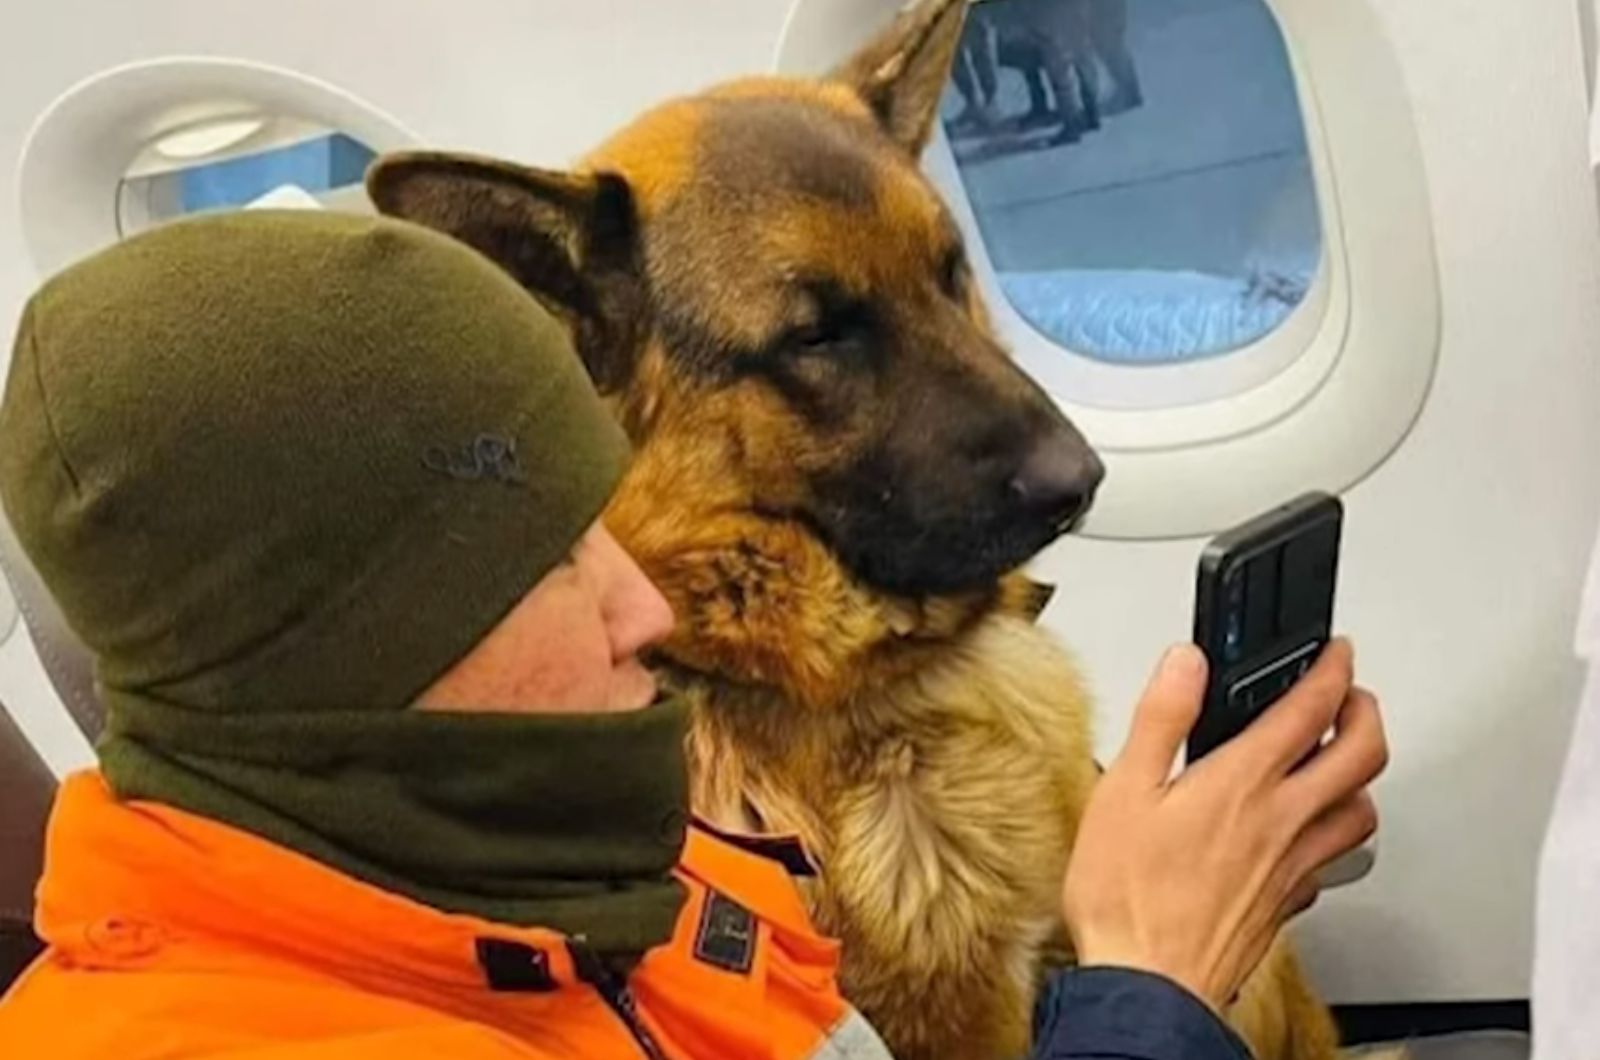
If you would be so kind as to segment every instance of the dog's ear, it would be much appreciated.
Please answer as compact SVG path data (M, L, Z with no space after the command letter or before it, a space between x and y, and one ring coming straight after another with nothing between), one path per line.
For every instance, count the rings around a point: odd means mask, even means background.
M488 158L441 152L399 152L380 157L367 172L367 191L380 212L404 218L450 234L492 259L569 325L575 343L599 389L609 392L625 384L636 357L643 318L636 215L631 190L621 176L538 170Z
M831 77L850 85L871 108L889 134L914 155L920 154L929 139L944 89L948 82L961 37L968 0L918 0L901 11L891 25L832 72Z

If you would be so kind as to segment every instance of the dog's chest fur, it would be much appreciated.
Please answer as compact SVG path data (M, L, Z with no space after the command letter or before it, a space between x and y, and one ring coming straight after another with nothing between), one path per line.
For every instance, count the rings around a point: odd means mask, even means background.
M1022 617L993 613L946 643L926 664L827 708L796 704L774 689L742 686L695 674L680 674L694 709L690 751L695 809L722 827L799 835L823 870L807 891L820 928L842 939L851 958L843 972L852 996L880 1022L936 1028L943 1020L895 1011L902 999L921 995L956 1019L976 999L961 986L1003 979L1022 997L1030 991L1040 946L1057 921L1058 890L1076 823L1094 780L1086 696L1075 667L1052 637ZM907 969L926 969L926 990L908 989Z

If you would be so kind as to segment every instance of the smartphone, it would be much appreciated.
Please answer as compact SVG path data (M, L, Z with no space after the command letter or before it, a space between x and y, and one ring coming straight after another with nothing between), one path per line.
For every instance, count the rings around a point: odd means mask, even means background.
M1236 736L1280 698L1311 667L1331 637L1343 514L1342 503L1332 495L1315 491L1269 511L1215 538L1202 553L1197 574L1194 638L1209 659L1210 675L1201 717L1188 739L1188 761L1196 761Z
M1313 491L1214 538L1202 554L1197 577L1194 637L1210 661L1210 675L1201 717L1189 739L1187 753L1191 763L1235 737L1282 696L1311 667L1331 637L1343 518L1341 501L1328 494ZM1319 883L1327 889L1362 880L1374 867L1378 850L1374 839L1338 858L1319 872Z

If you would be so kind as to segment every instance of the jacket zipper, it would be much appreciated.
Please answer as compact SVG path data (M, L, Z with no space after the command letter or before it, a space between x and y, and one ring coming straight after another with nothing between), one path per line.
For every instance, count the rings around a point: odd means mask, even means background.
M666 1060L666 1056L643 1022L638 1012L636 1000L626 982L607 969L595 953L580 939L575 939L568 944L578 976L592 986L622 1022L648 1060Z

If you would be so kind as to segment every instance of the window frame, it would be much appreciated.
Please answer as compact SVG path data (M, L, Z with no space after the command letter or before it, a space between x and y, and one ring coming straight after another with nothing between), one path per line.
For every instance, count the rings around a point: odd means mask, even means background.
M287 115L345 134L379 153L418 144L418 138L394 117L335 85L277 66L231 58L163 57L118 66L88 77L67 90L40 115L25 140L18 172L19 228L32 263L42 277L119 240L117 189L133 160L155 140L200 122L252 112Z

